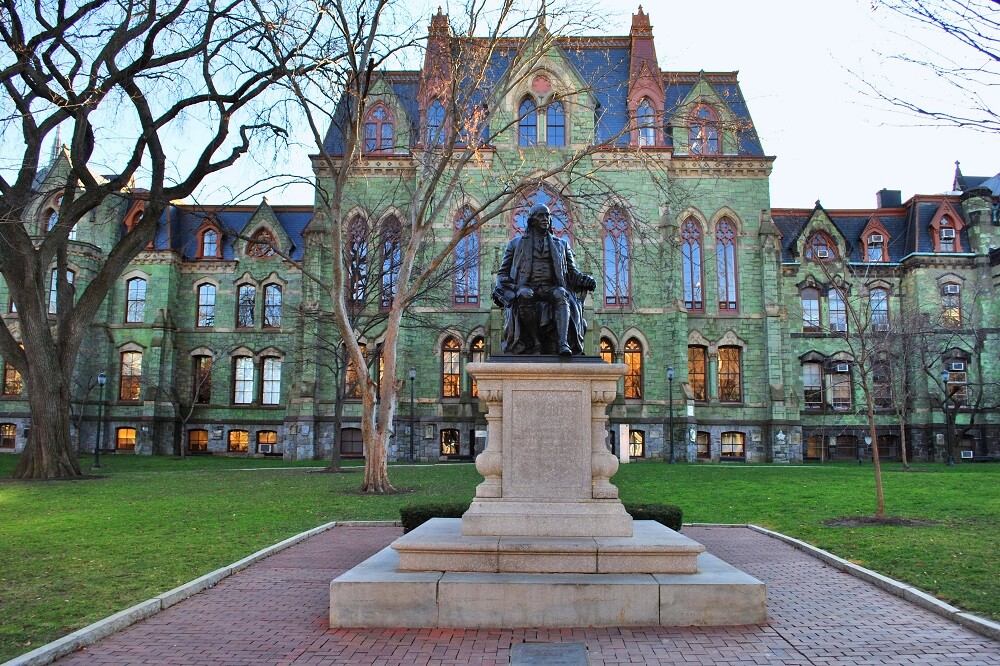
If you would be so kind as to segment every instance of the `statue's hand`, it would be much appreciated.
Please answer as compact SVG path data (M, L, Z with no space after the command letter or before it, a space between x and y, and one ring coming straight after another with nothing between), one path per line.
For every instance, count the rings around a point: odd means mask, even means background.
M534 298L534 293L532 289L528 287L521 287L517 290L516 297L518 299L530 300Z
M581 287L587 291L594 291L597 286L595 278L589 275L582 275L580 281Z

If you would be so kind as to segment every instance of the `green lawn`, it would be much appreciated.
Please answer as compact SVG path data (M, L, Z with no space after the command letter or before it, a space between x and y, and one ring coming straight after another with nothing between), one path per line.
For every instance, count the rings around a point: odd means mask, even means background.
M360 483L360 473L319 474L283 461L201 457L184 461L160 457L107 456L100 481L21 483L0 481L0 631L0 662L299 532L334 519L398 519L399 506L420 499L471 498L479 478L471 464L390 468L391 481L414 492L381 498L351 494ZM626 502L671 502L683 507L685 522L756 523L806 540L846 558L912 584L974 612L1000 620L1000 497L1000 465L917 465L918 472L902 473L897 465L888 465L884 476L888 514L941 521L933 527L826 528L820 521L841 516L874 513L874 495L871 465L775 466L739 465L669 465L647 462L624 465L615 480ZM0 455L0 478L9 477L17 458Z

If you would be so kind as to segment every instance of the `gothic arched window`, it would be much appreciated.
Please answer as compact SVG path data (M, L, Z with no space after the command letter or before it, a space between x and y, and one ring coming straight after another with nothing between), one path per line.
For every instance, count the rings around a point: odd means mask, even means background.
M720 151L718 120L718 115L712 107L705 104L698 104L691 115L689 141L691 154L702 155L718 155Z
M681 226L683 289L685 308L691 311L703 311L704 305L702 283L702 234L700 224L693 218L688 218Z
M364 152L386 151L391 152L394 146L394 119L392 114L384 104L378 104L366 114L364 129Z
M382 223L382 263L380 307L384 309L390 308L398 290L398 277L401 260L401 235L402 231L401 222L393 215Z
M479 306L480 251L478 231L472 231L462 238L454 248L454 260L455 264L453 288L453 301L454 305L471 306ZM471 217L473 211L466 209L455 219L455 229L460 230L474 221Z
M634 338L630 338L626 343L624 347L624 360L626 367L624 397L627 399L641 399L643 396L643 352L641 343Z
M637 109L638 146L653 146L656 144L655 121L655 111L649 99L644 97Z
M444 342L442 346L442 397L449 398L459 397L460 393L460 343L453 337L448 337Z
M551 146L562 146L566 145L566 135L565 114L563 104L559 102L553 102L548 107L546 111L546 145Z
M361 303L365 300L367 288L368 264L368 231L366 221L358 215L351 221L349 229L348 299L356 303Z
M434 100L429 107L427 114L427 143L430 145L439 145L444 143L444 127L445 111L444 107L439 100Z
M543 185L526 193L514 213L512 221L514 235L521 235L526 228L529 210L533 205L544 204L550 209L552 230L553 234L565 240L572 245L573 240L571 218L565 201L561 197Z
M718 284L718 303L720 311L736 311L738 306L737 287L737 237L735 224L727 218L723 218L716 226L716 241Z
M537 142L537 117L536 106L531 98L525 98L519 106L518 137L518 146L534 146Z
M628 218L622 208L616 207L610 210L605 217L604 224L604 301L606 305L625 306L630 303L630 252L628 228Z

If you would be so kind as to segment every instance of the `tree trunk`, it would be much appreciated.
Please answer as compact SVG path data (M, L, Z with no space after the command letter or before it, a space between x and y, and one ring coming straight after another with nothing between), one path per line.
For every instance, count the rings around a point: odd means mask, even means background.
M56 362L54 371L48 372L45 354L35 354L33 362L29 363L25 382L32 421L27 444L13 473L13 479L49 479L84 476L72 447L70 432L69 392Z

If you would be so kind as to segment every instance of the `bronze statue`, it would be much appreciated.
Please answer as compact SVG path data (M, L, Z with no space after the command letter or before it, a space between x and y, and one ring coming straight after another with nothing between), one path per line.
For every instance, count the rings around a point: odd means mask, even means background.
M583 342L586 325L583 315L582 304L587 292L596 289L596 282L592 276L578 271L575 265L573 254L567 242L552 234L550 209L544 205L535 205L530 209L525 234L508 242L505 250L492 295L493 302L505 309L502 351L506 354L521 355L558 355L566 359L584 353Z

